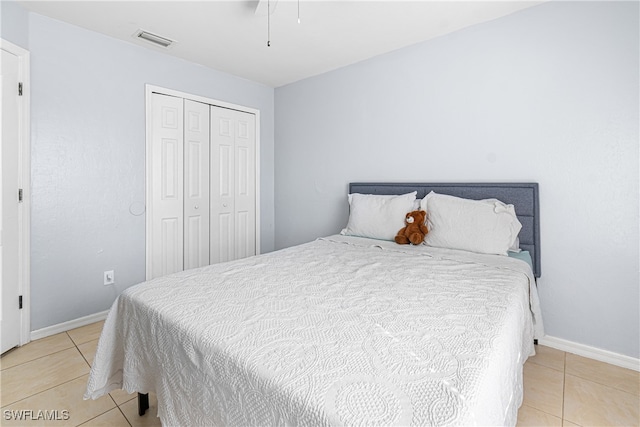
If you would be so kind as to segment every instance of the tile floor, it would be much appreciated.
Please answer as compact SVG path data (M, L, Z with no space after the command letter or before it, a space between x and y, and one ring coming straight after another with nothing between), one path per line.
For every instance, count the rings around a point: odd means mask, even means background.
M20 425L57 426L159 426L156 400L150 395L151 406L144 417L138 417L136 395L117 391L94 401L82 399L89 371L103 322L93 324L38 340L11 351L0 358L0 404L2 411L0 422L2 426ZM528 360L524 368L525 401L519 411L518 426L640 426L640 373L538 345L536 356ZM45 423L41 419L34 422L8 420L7 415L22 410L40 410L57 411L58 418L65 418L63 411L68 411L68 419Z
M122 426L161 426L157 414L157 402L150 394L150 408L143 417L137 416L137 394L128 394L122 391L115 391L96 400L83 400L89 371L96 349L103 322L93 324L38 340L8 352L0 358L0 425L5 426ZM59 419L46 422L39 420L31 421L7 419L7 411L33 410L35 419L38 410L46 410ZM64 410L68 411L68 420L65 415Z

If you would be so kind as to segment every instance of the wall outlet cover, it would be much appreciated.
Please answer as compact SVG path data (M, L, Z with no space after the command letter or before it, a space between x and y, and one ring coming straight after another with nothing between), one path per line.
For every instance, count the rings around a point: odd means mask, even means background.
M113 269L109 271L105 271L104 274L104 285L111 285L115 283L115 278Z

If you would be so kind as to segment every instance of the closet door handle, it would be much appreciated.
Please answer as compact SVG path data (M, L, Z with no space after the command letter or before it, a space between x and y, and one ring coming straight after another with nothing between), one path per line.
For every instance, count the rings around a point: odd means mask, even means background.
M196 209L199 209L199 207L200 206L196 205L195 204L194 209L198 210Z

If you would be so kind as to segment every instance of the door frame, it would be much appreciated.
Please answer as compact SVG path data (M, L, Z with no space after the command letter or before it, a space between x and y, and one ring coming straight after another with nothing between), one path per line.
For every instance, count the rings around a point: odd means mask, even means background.
M18 285L23 304L20 313L20 346L30 342L31 329L30 318L30 220L31 201L30 170L31 153L30 148L30 55L29 51L6 40L0 38L0 48L18 57L18 79L23 85L22 95L18 100L18 106L20 118L19 123L19 154L18 177L19 185L23 192L23 201L18 205L19 248Z
M256 210L255 214L256 228L255 253L260 255L260 110L202 96L148 84L145 87L145 207L145 238L146 280L152 279L152 268L151 251L153 243L151 238L152 234L151 223L153 205L151 188L152 172L150 167L151 161L152 133L152 117L151 98L153 93L188 99L198 102L220 107L244 112L254 114L256 119L255 132L255 153L256 159L255 163L256 189Z

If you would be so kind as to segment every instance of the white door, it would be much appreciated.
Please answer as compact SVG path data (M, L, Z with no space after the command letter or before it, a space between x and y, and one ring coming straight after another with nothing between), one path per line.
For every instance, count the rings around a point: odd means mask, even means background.
M1 130L2 140L0 181L2 185L0 242L0 277L2 289L0 314L1 330L1 353L20 344L20 336L21 328L19 302L20 289L19 274L19 257L20 249L18 192L19 184L19 118L18 85L18 57L4 50L0 50L1 56L0 62L1 96Z
M209 105L185 99L184 104L184 225L184 270L209 265L209 135L210 131L209 120Z
M150 151L151 167L151 177L149 185L152 195L152 204L148 220L152 222L151 231L152 244L150 244L152 268L150 279L183 270L209 265L209 234L209 195L210 189L209 166L210 156L209 152L210 116L208 104L161 94L153 93L151 97L152 118Z
M220 103L231 108L214 106L210 103L215 101L166 89L147 86L146 194L147 206L147 280L175 272L258 254L259 231L257 207L258 203L257 162L259 141L257 127L259 112L237 111L232 104Z
M153 205L147 221L151 221L152 244L149 249L151 250L151 275L148 279L162 276L183 270L184 212L183 187L184 187L183 145L183 99L154 93L151 99L152 105L152 130L150 152L148 156L151 160L151 189Z
M256 211L255 136L255 115L248 113L235 111L236 118L235 157L235 220L236 224L235 233L235 259L256 255Z
M211 263L228 261L256 254L256 128L254 114L219 107L211 106L211 246L210 254Z

